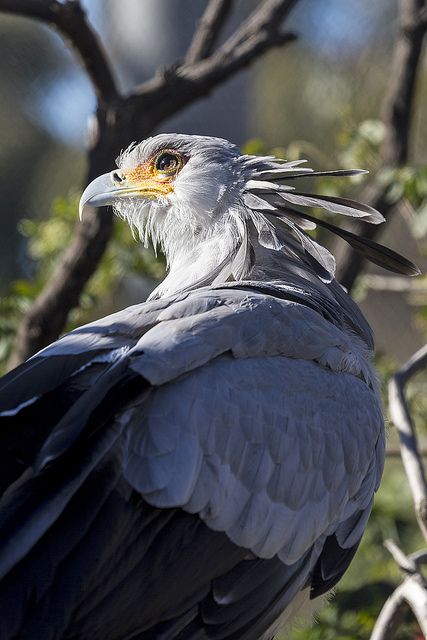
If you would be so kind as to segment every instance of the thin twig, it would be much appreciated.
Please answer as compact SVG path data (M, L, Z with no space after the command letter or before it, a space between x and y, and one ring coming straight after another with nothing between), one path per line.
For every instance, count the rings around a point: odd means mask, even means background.
M401 457L401 453L400 448L388 447L387 446L386 453L387 458L399 458ZM423 449L419 449L419 453L423 458L427 456L427 449L425 448L421 448Z
M95 265L99 262L110 238L113 225L112 212L107 210L88 211L83 222L78 226L77 231L68 247L60 264L47 285L23 319L18 329L15 350L9 363L11 369L27 358L29 353L37 350L56 339L63 329L70 309L78 306L81 293L88 279L88 274L92 273Z
M410 415L405 396L405 386L413 376L427 365L427 345L415 354L397 373L389 382L389 403L391 417L398 430L401 456L413 497L417 519L425 539L427 540L427 487L424 469L418 447L415 426ZM386 601L375 624L370 640L393 640L408 606L414 614L425 637L427 637L427 584L421 572L421 566L427 562L427 550L425 549L408 556L391 540L387 540L383 543L393 557L396 563L406 576L403 582Z
M415 427L409 411L405 396L405 387L412 376L427 365L427 344L415 354L391 379L389 383L389 404L391 417L398 431L402 460L412 493L417 519L425 540L427 540L427 486L424 468L418 446Z
M129 141L135 138L135 132L139 138L145 137L162 121L202 96L206 95L223 82L252 63L271 48L285 45L297 39L295 34L281 31L282 23L298 0L265 0L220 47L207 58L191 64L185 64L177 68L171 67L165 75L158 75L136 88L134 94L129 97L127 102L132 110L131 118L134 126Z
M405 610L409 606L415 615L422 631L425 637L427 637L427 594L425 582L420 574L416 573L406 578L387 600L382 609L374 627L370 640L392 640L401 622Z
M213 50L224 26L233 7L234 0L210 0L194 34L186 56L186 63L191 64L199 61L209 56Z
M370 290L404 293L410 293L427 294L427 283L423 280L415 279L410 279L406 276L392 275L368 274L363 276L363 286Z
M388 539L384 541L384 546L389 552L392 556L398 566L405 574L409 574L411 575L417 572L418 568L416 563L411 557L406 555L398 546L392 539Z
M118 99L119 95L107 55L97 34L89 24L84 10L78 0L67 0L62 3L55 0L0 0L0 11L33 18L40 20L56 28L66 39L79 58L93 86L99 105L103 106Z
M248 17L236 31L224 44L217 52L220 58L224 58L228 55L236 50L245 42L249 45L252 38L262 32L265 38L269 35L280 35L282 23L296 4L298 0L264 0Z
M427 22L424 18L427 11L427 0L400 0L399 30L395 44L389 77L390 79L383 106L383 116L386 134L381 150L381 168L396 167L406 163L409 155L413 108L417 76L420 65L424 38L427 31ZM365 263L364 257L346 245L340 243L336 258L339 265L338 279L350 292ZM388 198L388 186L376 180L362 193L361 200L381 211L388 221L396 210ZM365 238L374 239L383 231L383 225L366 225L357 224L352 226L353 230Z
M391 554L396 563L405 575L405 580L386 601L378 618L370 640L390 640L394 635L400 625L406 605L410 607L417 619L424 634L427 628L427 585L420 569L426 558L426 550L407 556L391 539L385 541L384 545Z

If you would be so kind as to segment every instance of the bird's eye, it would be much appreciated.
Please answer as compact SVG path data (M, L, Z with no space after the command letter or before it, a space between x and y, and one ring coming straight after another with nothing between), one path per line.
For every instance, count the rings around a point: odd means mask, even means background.
M181 156L171 152L167 151L163 151L156 157L154 165L157 171L167 174L172 174L177 172L181 168L182 164L182 160Z

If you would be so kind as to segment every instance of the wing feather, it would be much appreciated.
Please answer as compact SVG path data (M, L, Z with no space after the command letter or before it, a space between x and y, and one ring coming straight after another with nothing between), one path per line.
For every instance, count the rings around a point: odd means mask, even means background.
M116 316L111 334L108 322L86 326L39 355L39 360L21 368L19 375L24 389L39 366L54 369L58 358L84 353L46 394L21 409L14 398L3 405L15 413L1 418L24 434L25 426L56 393L60 407L58 415L48 413L33 444L33 458L25 457L24 468L32 464L40 446L39 464L23 474L0 502L2 555L6 577L0 586L16 603L17 619L5 618L12 634L38 627L44 639L54 603L58 628L99 640L121 637L119 618L140 630L194 640L209 627L217 638L255 640L307 583L328 537L337 536L333 554L327 545L315 582L316 594L337 580L360 537L381 470L384 453L381 411L367 349L361 339L326 320L314 297L310 309L294 291L284 289L281 298L234 285L184 294L169 302L155 301ZM104 467L115 469L103 497L90 489ZM81 500L98 500L90 519L77 509ZM110 538L105 535L105 516L110 512L116 519ZM51 557L46 583L40 582L40 562ZM70 552L55 543L69 528ZM138 609L140 594L150 593L150 609ZM82 567L87 567L87 600L83 601ZM77 610L62 609L71 591ZM36 596L34 607L27 600L25 584ZM253 592L245 581L254 573L258 576ZM164 588L165 565L170 579L166 598ZM102 352L108 341L112 357ZM233 591L232 571L239 578ZM215 582L222 574L230 574L223 582ZM72 513L76 513L73 527L68 523ZM346 407L359 407L347 415ZM20 449L12 442L13 455Z
M147 419L132 426L139 440L153 429L150 416L155 416L155 428L159 431L176 430L178 442L186 442L190 428L192 448L177 447L174 454L168 454L168 465L186 475L185 487L194 486L194 497L180 492L180 483L158 486L158 493L146 497L156 506L180 506L193 513L205 505L199 513L209 527L225 531L236 544L249 547L260 556L269 557L279 553L291 563L301 557L328 528L352 514L347 511L365 509L374 489L369 469L376 464L375 451L382 426L380 406L373 391L361 380L352 375L328 371L314 362L277 357L237 359L224 354L194 372L153 392L147 402ZM124 470L130 483L139 488L138 469L150 469L163 464L163 456L151 458L140 456L139 465L135 462ZM228 412L228 401L223 401L221 389L215 388L214 380L221 380L244 408L239 416ZM181 406L174 421L159 419L158 405ZM197 425L209 422L215 433L210 442L199 436ZM256 435L259 422L267 431L264 443L250 442ZM268 444L270 428L275 444L280 431L281 447L274 446L275 458L271 456ZM269 424L264 423L261 407L275 407ZM355 416L343 414L343 408L356 405L361 408ZM297 453L302 446L312 450L300 459ZM341 446L348 434L351 444L345 452ZM308 459L315 462L309 473L304 464ZM191 411L193 425L188 425L187 417ZM132 446L133 456L137 455L137 447ZM362 451L357 457L353 452L358 448ZM329 391L332 387L336 396L332 398ZM222 445L233 441L233 447Z

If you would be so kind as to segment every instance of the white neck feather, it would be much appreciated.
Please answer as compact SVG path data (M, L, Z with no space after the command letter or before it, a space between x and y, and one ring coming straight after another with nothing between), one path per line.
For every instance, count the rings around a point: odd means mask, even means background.
M182 212L177 211L175 207L171 207L167 213L161 212L155 223L157 232L156 243L160 245L165 254L168 268L168 274L161 284L153 291L150 298L163 297L192 287L209 285L219 281L226 281L230 276L234 276L233 271L245 233L245 228L238 211L230 211L227 217L222 216L219 220L212 219L207 227L198 226L193 214L187 217L187 223L180 224L177 231L176 219L178 215L182 219ZM173 230L168 228L173 225Z
M368 345L372 344L371 332L364 318L349 296L345 295L340 286L333 280L328 284L321 280L298 241L282 230L276 229L240 202L232 202L220 212L213 211L201 221L198 215L199 207L179 207L158 201L149 203L116 207L117 212L135 229L145 244L151 239L154 246L159 246L165 253L169 273L161 284L154 290L149 299L164 297L186 290L233 280L252 280L262 282L281 282L304 292L311 304L319 305L322 299L328 305L336 306L354 332L360 334Z

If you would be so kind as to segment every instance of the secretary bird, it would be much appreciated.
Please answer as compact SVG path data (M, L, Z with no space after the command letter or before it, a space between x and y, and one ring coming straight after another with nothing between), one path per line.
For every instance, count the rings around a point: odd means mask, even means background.
M400 273L416 274L416 267L397 253L312 216L311 207L380 224L382 215L367 205L343 198L300 192L298 183L316 176L353 176L361 171L313 171L298 162L241 154L236 146L219 138L164 133L131 146L119 156L117 169L94 180L83 193L80 208L112 205L143 240L163 249L169 273L146 301L75 330L35 355L0 381L1 472L0 533L0 640L253 640L271 638L298 613L318 603L339 581L356 551L368 519L383 469L385 439L378 385L370 361L373 348L372 333L360 310L334 278L335 258L306 232L318 225L342 237L373 262Z

